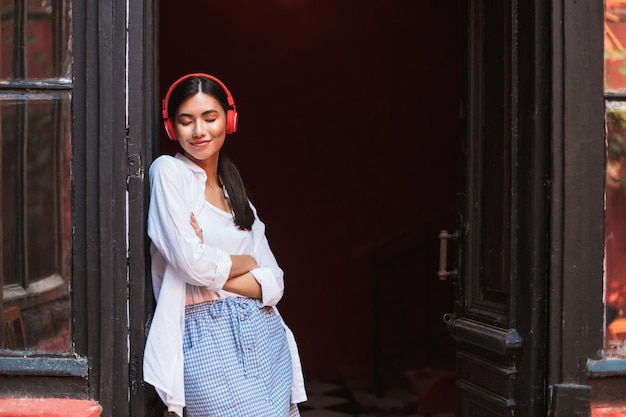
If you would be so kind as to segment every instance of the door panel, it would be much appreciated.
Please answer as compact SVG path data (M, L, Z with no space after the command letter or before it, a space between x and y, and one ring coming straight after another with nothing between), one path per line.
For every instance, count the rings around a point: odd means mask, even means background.
M467 258L469 262L466 273L476 277L467 288L465 314L472 317L482 319L496 326L507 326L508 311L511 240L510 226L511 220L511 82L511 53L510 6L509 2L480 1L474 2L471 12L470 41L475 42L475 46L470 46L470 62L473 79L469 86L469 96L473 98L468 111L468 142L466 150L471 162L466 173L467 188L463 193L468 200L468 217L473 220L466 223L466 229L463 234L467 242Z
M533 117L537 105L544 97L536 95L536 84L543 81L543 67L535 65L548 57L532 49L540 26L537 4L503 0L466 0L462 3L465 10L465 89L462 110L463 119L462 160L464 164L462 186L458 196L458 261L454 318L447 323L448 331L457 342L457 416L536 416L545 414L543 353L546 341L546 279L544 259L545 241L545 208L546 190L533 181L544 183L548 173L543 162L548 154L547 123L541 118Z

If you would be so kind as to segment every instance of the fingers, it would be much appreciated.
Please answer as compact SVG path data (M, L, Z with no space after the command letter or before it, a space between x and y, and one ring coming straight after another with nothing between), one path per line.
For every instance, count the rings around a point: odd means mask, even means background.
M202 229L198 223L198 222L194 214L195 213L191 213L190 220L190 222L194 230L201 241L203 244L203 233Z

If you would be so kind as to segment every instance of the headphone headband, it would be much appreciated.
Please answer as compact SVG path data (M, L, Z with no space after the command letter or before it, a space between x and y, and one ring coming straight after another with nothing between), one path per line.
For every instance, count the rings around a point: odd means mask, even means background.
M238 116L234 100L226 85L217 78L211 75L204 73L192 73L184 76L175 81L169 88L162 102L162 115L164 122L166 132L171 140L179 140L176 136L173 120L169 116L168 108L170 97L175 88L187 79L194 77L207 78L215 82L223 89L226 94L229 108L226 113L226 133L228 134L235 133L237 129Z

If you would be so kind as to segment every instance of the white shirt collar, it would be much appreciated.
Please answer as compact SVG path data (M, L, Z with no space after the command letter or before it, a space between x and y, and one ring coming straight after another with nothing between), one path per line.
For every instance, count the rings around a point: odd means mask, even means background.
M185 163L186 166L195 173L202 174L206 177L206 171L205 173L204 169L197 165L197 164L181 153L176 153L174 157L179 160Z

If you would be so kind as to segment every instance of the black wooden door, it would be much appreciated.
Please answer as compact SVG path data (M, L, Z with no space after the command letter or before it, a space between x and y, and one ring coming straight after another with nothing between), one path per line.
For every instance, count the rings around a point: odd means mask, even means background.
M549 29L547 7L539 2L520 2L509 0L468 0L463 2L465 52L463 85L466 89L462 105L462 185L458 197L458 273L450 276L456 287L455 311L448 322L448 331L457 343L457 416L546 416L546 360L545 355L547 324L546 305L547 277L546 268L547 246L546 232L547 160L549 145L547 98L542 92L548 81L548 42L538 42Z
M129 417L162 417L161 404L153 388L144 382L142 369L143 353L147 331L154 307L154 302L149 271L149 243L146 224L149 193L148 186L148 171L159 136L158 112L158 96L157 45L158 33L157 28L158 2L132 2L128 3L127 41L128 59L127 75L128 125L126 142L128 205L128 284L129 356L129 384L126 396L129 400L127 407Z

